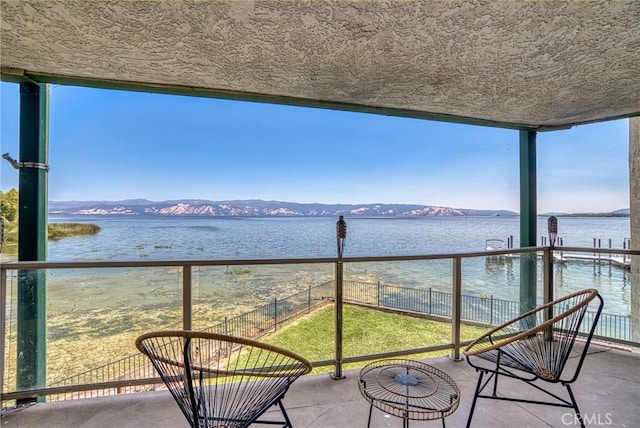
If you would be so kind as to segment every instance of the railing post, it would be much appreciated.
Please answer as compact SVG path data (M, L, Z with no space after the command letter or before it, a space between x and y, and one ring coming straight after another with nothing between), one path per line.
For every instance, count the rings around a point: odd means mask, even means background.
M380 307L380 281L377 281L377 306Z
M7 284L7 271L0 267L0 303L2 309L0 319L0 394L4 393L4 380L5 348L6 331L5 329L7 292L6 288Z
M192 330L192 277L191 273L192 265L186 264L182 266L183 282L183 330Z
M335 306L335 350L334 371L332 375L332 379L341 379L345 377L342 374L342 351L343 329L343 263L341 259L336 262L336 275L335 298L334 304Z
M309 285L308 288L308 313L312 312L311 311L311 296L312 292L311 289L311 285Z
M453 258L452 281L452 340L453 348L450 357L455 361L460 361L460 353L461 331L460 327L461 317L461 297L462 293L461 278L462 271L461 267L462 261L460 257Z
M277 331L277 319L278 313L277 302L277 298L274 298L274 331Z
M335 299L334 303L335 307L335 353L334 360L335 366L334 371L331 375L334 380L343 379L342 370L343 320L343 254L346 241L347 226L343 216L340 216L336 226L337 248L338 257L336 263L335 294Z
M544 288L543 295L544 303L550 302L554 300L554 272L553 247L551 247L543 252L543 256L544 264L543 271L544 273L543 278ZM552 308L549 308L549 313L547 314L548 320L554 316Z
M552 301L554 297L553 280L553 252L552 248L546 248L543 252L543 281L544 287L543 294L544 302L545 304Z
M545 304L552 301L554 298L553 271L553 246L543 251L543 302ZM545 319L548 320L552 319L554 315L552 305L546 310ZM553 337L551 329L546 329L544 333L546 340L551 341Z
M494 297L492 294L490 297L490 324L493 324L493 320L494 304Z

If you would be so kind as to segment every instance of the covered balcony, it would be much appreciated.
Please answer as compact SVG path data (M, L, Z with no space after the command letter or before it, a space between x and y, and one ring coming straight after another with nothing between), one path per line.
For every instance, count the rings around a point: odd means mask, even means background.
M579 289L583 283L573 266L566 267L559 254L568 252L593 257L593 249L536 247L526 249L498 250L486 252L399 257L289 260L241 260L114 262L24 262L4 264L2 275L8 314L5 338L4 400L11 404L2 417L6 426L30 426L46 421L49 426L104 426L112 423L125 426L187 426L182 414L146 358L134 348L135 337L150 330L194 329L268 341L283 331L299 328L317 313L345 311L342 320L329 329L316 328L307 341L318 340L321 350L311 357L316 371L295 382L284 401L296 426L322 427L366 425L369 407L358 388L359 367L382 358L417 358L451 375L461 390L460 408L446 420L449 426L465 426L478 374L462 359L461 349L489 327L503 323L521 312L519 277L524 265L535 263L536 305ZM588 426L606 422L613 426L634 426L639 387L637 344L631 340L631 315L620 311L618 302L606 298L591 347L574 391ZM16 314L18 275L39 275L47 275L49 310L45 351L48 356L46 388L21 388L15 383L21 362L16 358L18 321ZM473 422L507 427L515 420L532 427L578 425L571 409L542 407L531 403L508 403L480 400ZM388 348L373 325L358 326L352 307L375 314L389 314L422 322L410 332L408 344L400 339ZM639 253L631 250L601 250L596 260L580 267L584 270L604 273L603 291L624 286L630 275L627 266L612 264L611 259L629 259ZM236 316L214 316L216 302L242 289L254 290L259 285L263 292L262 303ZM429 287L417 283L387 284L370 280L382 271L405 269L409 266L438 274L427 279ZM508 380L501 387L514 389L527 400L541 400L541 393ZM372 426L396 426L400 421L374 408ZM123 276L142 279L127 292L118 284ZM580 336L569 364L576 364L586 336ZM420 330L434 327L441 335L424 340ZM354 330L358 338L372 344L365 349L352 345ZM235 294L231 307L250 304L241 295ZM278 288L283 284L295 284L296 293L286 294ZM586 312L584 334L593 323L593 311ZM229 283L231 291L221 291L220 281ZM108 289L116 299L100 298ZM343 263L343 278L339 274L339 263ZM46 396L37 403L28 399ZM93 289L94 299L84 294ZM152 287L153 296L144 291Z
M639 426L638 405L640 401L637 346L640 342L640 246L640 77L640 3L636 2L277 2L262 1L162 2L1 2L1 80L21 85L20 155L14 165L20 169L20 196L18 262L1 265L2 341L2 425L10 427L43 426L186 426L186 422L150 367L132 347L134 338L143 331L166 329L216 329L242 336L267 339L281 327L325 304L340 315L347 305L440 323L445 338L386 349L350 349L341 339L351 320L337 315L334 330L324 337L324 356L313 359L314 366L327 372L308 375L296 382L284 400L296 427L365 427L369 407L358 391L356 363L399 356L424 360L450 374L461 388L461 407L445 421L453 427L465 426L477 373L461 359L461 351L480 331L568 292L557 279L553 248L537 246L536 134L589 123L628 118L631 208L631 250L599 250L598 264L609 255L622 254L630 267L615 286L628 289L625 311L607 303L575 392L588 426ZM515 129L519 132L520 168L520 248L497 252L333 259L164 261L55 263L46 261L49 84L81 86L285 104ZM278 288L276 280L264 290L264 307L237 308L221 321L207 312L215 295L207 284L229 285L228 268L261 270L264 279L283 272L297 287L293 295ZM479 402L474 425L550 427L579 425L571 412L531 404ZM500 256L513 262L504 295L492 296L493 277L485 276L486 290L473 287L468 270L490 256ZM371 281L377 270L414 262L424 272L436 273L436 284L388 284ZM136 286L151 283L159 287L151 303L136 298ZM112 310L118 304L123 325L106 325L98 310ZM398 426L401 422L373 409L372 427ZM56 339L77 329L77 348L60 347ZM131 277L113 303L113 274ZM99 308L92 316L76 317L76 305ZM82 287L90 281L98 284L99 294ZM593 249L570 248L573 253L593 253ZM102 355L85 351L103 345ZM135 314L145 322L127 322ZM115 343L101 343L108 335Z

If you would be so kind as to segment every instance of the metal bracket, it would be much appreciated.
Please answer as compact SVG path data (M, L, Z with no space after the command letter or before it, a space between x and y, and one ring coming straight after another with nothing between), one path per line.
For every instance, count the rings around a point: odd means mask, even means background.
M18 169L25 168L29 168L42 169L46 171L50 171L50 165L42 163L34 162L21 162L17 161L9 155L9 153L2 154L2 158L6 160L11 164L13 168Z

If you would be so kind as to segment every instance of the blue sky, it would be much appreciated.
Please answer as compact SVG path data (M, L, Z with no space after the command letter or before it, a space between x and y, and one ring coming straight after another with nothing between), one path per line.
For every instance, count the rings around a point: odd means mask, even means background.
M104 90L54 85L50 86L49 200L115 200L142 198L156 201L189 198L216 200L251 199L330 203L411 203L462 208L519 210L519 139L517 131L384 116L246 102ZM538 134L538 212L561 211L565 212L608 211L629 207L628 148L628 120L620 120ZM19 158L19 85L1 83L1 151ZM2 159L1 190L17 187L17 171Z

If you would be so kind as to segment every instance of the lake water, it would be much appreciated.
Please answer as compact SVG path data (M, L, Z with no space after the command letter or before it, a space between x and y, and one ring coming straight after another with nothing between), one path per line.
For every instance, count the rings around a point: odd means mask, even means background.
M98 235L73 237L49 243L49 259L58 261L89 260L224 259L319 257L336 257L335 219L328 217L245 217L215 218L189 217L51 217L49 222L75 222L96 224L102 228ZM514 237L514 246L519 246L519 218L497 217L378 218L357 218L346 218L348 228L345 257L407 255L473 251L484 251L486 239ZM614 248L622 248L624 239L630 236L630 218L560 218L558 220L559 235L563 240L563 246L592 247L594 238L601 240L602 247L607 247L610 238ZM547 231L547 219L541 217L538 222L538 244Z
M73 237L49 243L49 259L60 261L99 260L238 259L334 257L337 252L335 235L337 218L324 217L95 217L51 217L50 222L84 222L97 224L102 229L97 235ZM513 237L514 246L519 246L520 219L516 217L462 217L372 218L347 218L347 239L344 257L408 255L484 251L486 239ZM556 284L567 292L593 286L601 289L608 297L607 307L609 312L627 314L629 305L628 272L618 268L596 268L592 265L566 265L556 272ZM347 272L362 277L372 277L389 283L418 288L431 287L442 290L450 289L451 261L443 261L364 264L353 266ZM630 233L629 218L593 218L559 217L558 230L564 246L593 247L595 239L603 247L622 248ZM464 262L465 291L477 295L495 295L501 298L518 300L519 269L517 260L501 260L493 264L483 258ZM538 221L538 244L547 231L547 217L540 217Z
M335 257L337 252L335 235L337 218L325 217L206 217L116 217L96 216L58 217L50 216L50 222L76 222L97 224L102 230L94 236L77 236L49 243L48 258L53 261L122 261L240 259ZM519 217L365 218L346 218L348 227L344 257L416 255L484 251L486 239L514 237L514 246L519 247ZM333 279L332 266L282 266L257 268L242 281L233 282L219 269L202 269L197 275L203 299L251 301L299 291L308 284ZM372 281L412 288L429 288L450 293L452 269L450 260L380 263L351 263L345 265L345 279ZM630 304L629 270L608 266L596 266L592 264L556 265L555 281L562 294L591 287L598 288L606 298L606 312L627 316ZM519 301L519 258L491 260L483 257L463 261L463 293ZM558 221L559 233L564 246L592 247L595 238L604 247L622 248L630 233L630 218L592 218L560 217ZM94 271L89 277L82 271L74 281L91 291L91 303L96 304L101 297L106 304L131 298L130 277L138 274L125 269L121 275L109 276ZM61 286L75 271L66 270L50 273L50 286ZM538 223L538 242L546 235L547 218L540 217ZM58 294L62 303L78 292L76 288L68 293L50 294L52 300ZM134 292L148 299L155 294L140 288ZM165 280L158 273L158 278L150 278L149 283L156 287ZM294 269L305 273L303 278L291 276ZM300 283L300 288L281 285L287 283ZM129 276L124 282L122 275Z

